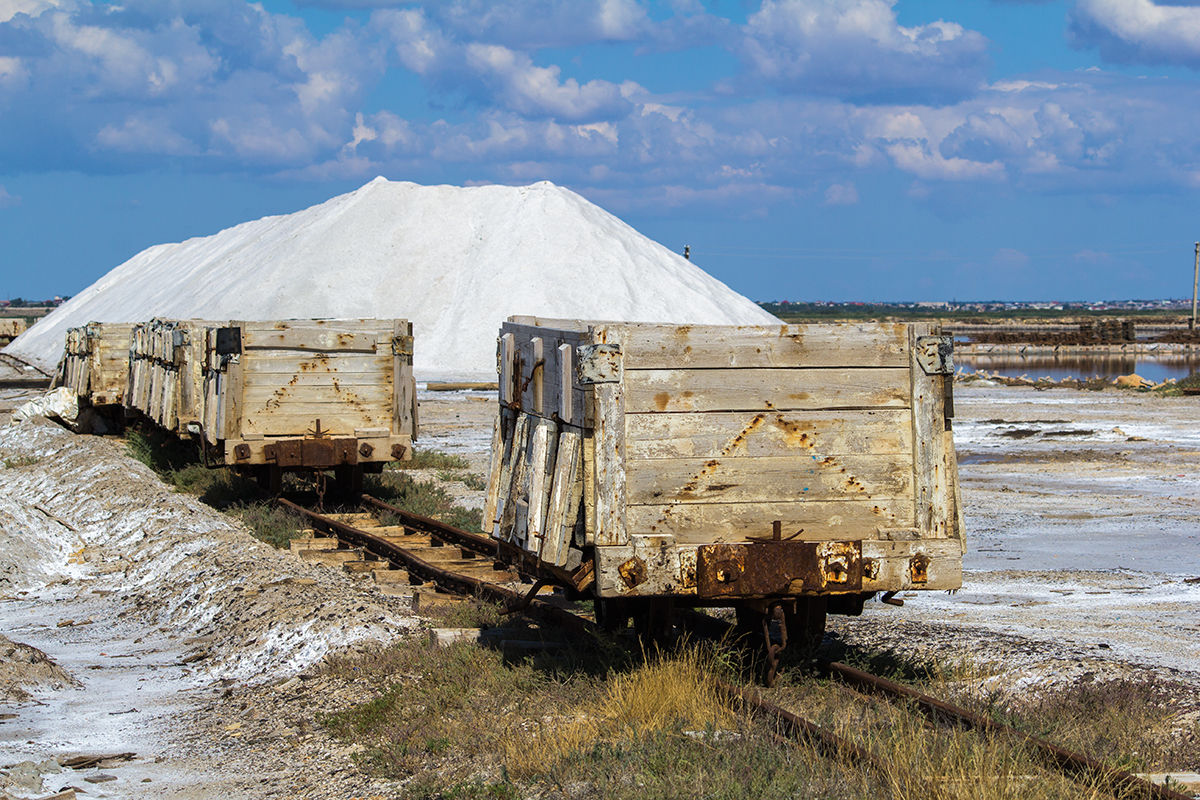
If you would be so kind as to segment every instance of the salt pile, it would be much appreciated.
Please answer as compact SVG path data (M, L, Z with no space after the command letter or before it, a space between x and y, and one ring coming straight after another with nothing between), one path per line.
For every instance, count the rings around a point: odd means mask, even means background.
M495 338L501 322L512 314L622 321L728 324L777 324L779 320L686 260L575 193L546 181L525 187L429 187L379 178L356 190L300 212L248 222L207 237L151 247L116 268L42 320L4 350L50 369L58 362L67 329L90 322L139 322L153 317L260 320L299 318L407 318L415 324L414 368L419 379L495 380Z

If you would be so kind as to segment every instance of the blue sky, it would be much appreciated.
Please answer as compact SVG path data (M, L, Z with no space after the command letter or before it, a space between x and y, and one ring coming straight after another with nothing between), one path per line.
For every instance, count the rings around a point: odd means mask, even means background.
M1194 243L1200 235L1200 0L921 0L427 0L127 0L118 4L72 0L0 0L0 297L46 297L77 292L145 247L209 234L252 218L296 211L357 187L377 176L428 184L523 184L546 179L574 190L676 251L689 244L694 262L755 300L1085 300L1190 296Z

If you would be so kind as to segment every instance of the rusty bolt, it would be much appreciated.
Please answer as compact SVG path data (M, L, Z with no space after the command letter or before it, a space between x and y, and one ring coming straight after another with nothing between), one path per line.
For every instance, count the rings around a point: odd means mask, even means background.
M250 445L243 443L235 446L234 451L235 458L238 460L244 460L250 458Z
M402 444L393 444L391 450L392 457L396 460L403 460L404 457L407 451L407 447Z
M915 584L922 584L928 582L928 568L930 561L929 557L922 553L918 553L910 559L909 567L911 582Z
M359 449L359 454L364 458L369 458L373 454L374 448L369 442L361 442Z
M648 577L648 571L645 563L641 558L634 556L619 566L618 571L622 580L628 589L633 589L638 585L646 581Z

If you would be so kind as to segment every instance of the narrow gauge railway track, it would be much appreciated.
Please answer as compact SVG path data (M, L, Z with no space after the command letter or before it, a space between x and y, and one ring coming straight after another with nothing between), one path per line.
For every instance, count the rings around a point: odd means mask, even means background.
M504 604L511 612L520 611L545 623L579 633L598 632L595 622L535 597L545 581L539 579L526 594L476 576L498 553L498 542L485 536L470 533L363 495L364 506L374 513L387 512L399 518L403 532L393 535L374 533L309 509L282 498L276 502L300 514L316 530L407 571L412 580L429 583L448 593ZM1057 746L1049 742L889 680L837 662L821 661L819 665L828 676L864 694L880 695L899 702L910 703L934 723L960 727L1021 742L1045 764L1120 798L1145 798L1149 800L1193 800L1188 796ZM852 741L764 699L758 692L718 681L719 690L734 702L744 704L754 715L771 723L781 736L807 743L823 756L870 768L885 774L894 768L885 759ZM691 610L677 615L681 626L699 635L716 638L730 635L731 624ZM429 557L431 552L445 548L458 549L462 558ZM475 575L451 569L466 562L480 562L472 570ZM494 561L491 568L499 575L506 575L507 566Z
M22 374L22 377L0 379L0 388L48 388L53 376L37 366L18 357L0 352L0 364L4 364Z

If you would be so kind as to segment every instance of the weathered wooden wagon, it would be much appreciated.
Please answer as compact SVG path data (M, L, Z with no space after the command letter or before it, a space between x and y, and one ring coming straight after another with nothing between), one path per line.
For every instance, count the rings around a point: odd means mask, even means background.
M7 345L26 331L26 323L23 318L11 317L0 318L0 347Z
M52 383L52 387L71 387L79 397L88 401L93 407L102 408L120 407L124 402L127 383L128 357L133 324L127 323L107 323L91 322L84 326L68 329L63 354Z
M386 462L409 459L417 431L416 387L412 369L412 325L406 320L349 319L343 320L234 321L205 330L202 387L198 420L187 428L201 437L206 446L218 449L225 464L258 474L277 492L283 471L334 469L340 483L357 490L363 471L380 471Z
M768 328L599 323L514 317L501 327L498 354L500 404L484 522L508 559L579 592L594 595L601 622L623 625L630 613L643 629L662 623L672 605L734 606L744 624L760 628L777 618L797 636L823 632L825 612L857 614L874 593L959 588L964 532L951 427L953 413L951 340L931 324L780 325Z

